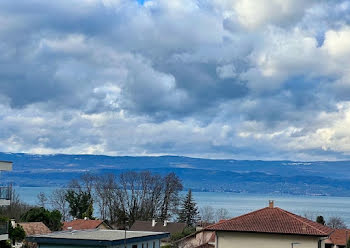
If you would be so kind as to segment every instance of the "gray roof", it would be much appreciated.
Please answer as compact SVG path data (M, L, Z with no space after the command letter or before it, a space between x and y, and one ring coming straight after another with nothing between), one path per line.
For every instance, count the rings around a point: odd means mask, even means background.
M142 231L161 232L167 232L171 234L182 232L186 226L186 223L176 223L168 222L166 226L164 226L163 222L158 222L154 225L156 226L152 226L152 221L135 221L135 222L130 229L132 231Z
M116 245L124 243L125 234L125 230L109 230L94 229L90 230L68 231L55 232L47 234L28 236L27 241L39 243L46 243L46 244L50 243L72 245L77 245L75 244L83 245L106 246ZM132 243L165 238L169 236L169 233L159 232L148 232L130 231L126 231L126 243Z

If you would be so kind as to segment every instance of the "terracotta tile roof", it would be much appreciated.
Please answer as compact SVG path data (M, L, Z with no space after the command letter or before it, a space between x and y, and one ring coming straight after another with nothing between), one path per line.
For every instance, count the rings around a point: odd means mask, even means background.
M18 225L22 226L26 234L26 236L36 235L45 234L51 233L50 229L42 222L24 222L22 223L18 223Z
M326 241L327 244L332 244L337 245L346 246L347 241L350 237L350 229L335 229L334 231Z
M63 225L62 229L65 230L70 230L67 228L72 227L72 230L78 230L95 229L97 228L105 221L101 220L91 220L78 219L68 222L64 222Z
M252 232L266 233L287 234L321 236L327 236L334 230L328 227L299 216L276 207L267 207L220 223L215 224L206 228L207 230L220 231Z
M157 222L153 228L152 225L152 221L135 221L135 222L130 229L130 231L143 231L162 232L168 232L171 234L173 234L178 232L182 232L185 227L186 227L186 223L176 223L168 222L166 226L164 226L163 222Z

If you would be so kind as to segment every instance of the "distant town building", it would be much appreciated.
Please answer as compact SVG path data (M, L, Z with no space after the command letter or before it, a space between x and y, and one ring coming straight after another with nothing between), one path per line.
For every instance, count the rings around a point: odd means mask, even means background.
M264 208L238 217L209 226L205 230L216 232L216 248L239 248L243 247L258 248L280 248L284 247L305 248L317 248L325 247L325 241L333 231L333 229L289 212L274 206L274 202L270 200L269 207Z
M10 186L8 186L0 185L0 206L6 206L10 205L11 195L11 190ZM4 240L8 240L8 222L2 221L0 221L0 241ZM3 171L11 171L12 169L12 162L4 161L0 161L0 172Z
M67 222L63 222L63 225L62 230L79 230L98 229L112 229L105 221L101 220L80 219L75 219L75 220Z
M92 230L72 231L68 231L54 232L49 234L29 236L26 241L39 243L38 244L40 248L58 248L69 247L90 248L94 247L115 248L124 248L124 244L128 248L160 248L160 240L169 236L169 233L153 232L143 232L116 230L90 229Z

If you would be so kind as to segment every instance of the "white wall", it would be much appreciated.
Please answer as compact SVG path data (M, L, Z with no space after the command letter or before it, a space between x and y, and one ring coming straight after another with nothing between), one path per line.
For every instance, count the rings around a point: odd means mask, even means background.
M148 248L153 248L153 241L154 243L155 241L155 246L154 248L160 248L160 240L152 240L148 241L140 242L129 244L128 243L127 248L131 248L134 246L132 245L137 245L137 248L142 248L142 244L144 245L143 248L147 248L147 244L148 244ZM124 248L124 245L119 245L117 246L113 246L113 248Z
M4 235L0 235L0 241L7 240L8 240L8 234L2 234Z
M217 232L217 248L291 248L293 243L301 243L299 244L295 244L293 248L318 248L318 242L319 238L315 237L303 236L291 235L269 234L240 233L238 232Z

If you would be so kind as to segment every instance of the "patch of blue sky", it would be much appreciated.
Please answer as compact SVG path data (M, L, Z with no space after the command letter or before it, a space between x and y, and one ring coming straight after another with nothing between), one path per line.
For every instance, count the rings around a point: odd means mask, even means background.
M142 5L148 0L137 0L138 3Z

